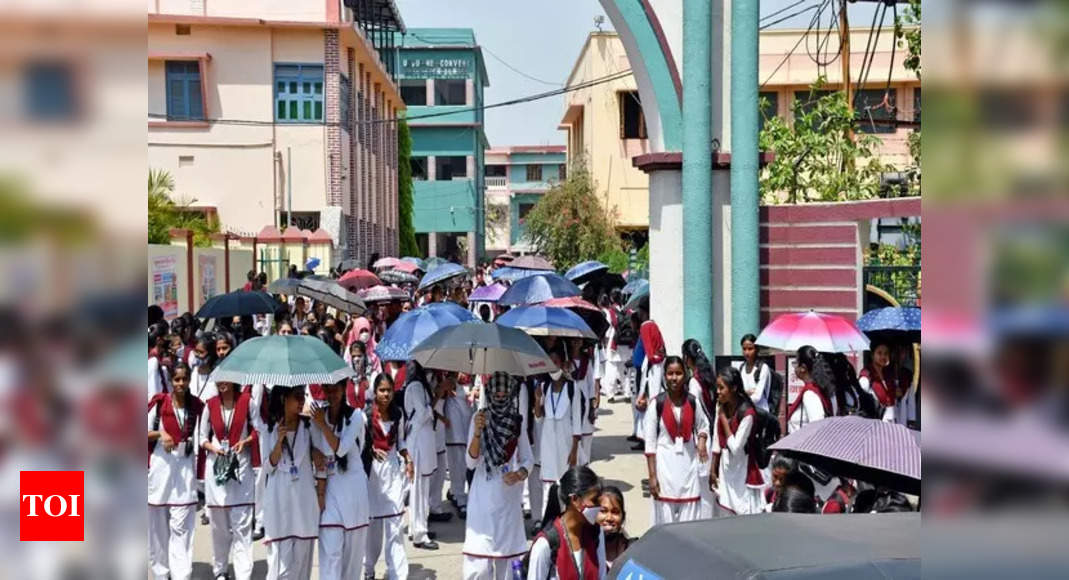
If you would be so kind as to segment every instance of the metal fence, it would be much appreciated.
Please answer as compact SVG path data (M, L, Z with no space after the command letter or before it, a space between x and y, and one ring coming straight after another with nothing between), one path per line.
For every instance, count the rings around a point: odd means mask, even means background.
M865 266L863 270L863 282L866 287L871 286L878 288L892 296L903 306L917 306L920 298L920 266ZM865 292L865 310L886 305L871 292ZM876 300L880 304L875 304Z

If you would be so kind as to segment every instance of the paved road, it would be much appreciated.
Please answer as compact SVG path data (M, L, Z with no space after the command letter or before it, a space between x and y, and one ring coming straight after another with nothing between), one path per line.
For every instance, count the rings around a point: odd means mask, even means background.
M609 484L616 485L624 492L628 513L626 528L631 537L641 536L648 528L650 519L650 499L642 497L641 480L646 474L645 459L639 451L632 451L626 438L631 432L631 406L626 402L605 404L600 412L593 444L593 460L591 467ZM461 579L462 559L461 551L464 538L464 522L455 517L448 523L431 523L431 529L438 534L437 540L440 545L439 551L426 551L407 546L410 563L410 579L434 578L440 580ZM210 530L205 526L197 526L194 551L194 578L211 579L210 559L211 555ZM258 542L254 548L256 560L253 578L264 578L266 574L266 549ZM384 561L380 558L375 577L382 578L385 571Z

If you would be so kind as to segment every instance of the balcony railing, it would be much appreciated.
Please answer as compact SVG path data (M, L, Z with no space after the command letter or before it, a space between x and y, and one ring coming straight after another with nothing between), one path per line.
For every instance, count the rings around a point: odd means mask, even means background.
M486 187L507 187L507 177L503 176L487 176L485 179Z
M864 266L863 271L863 279L866 286L871 285L884 291L892 296L903 306L917 306L919 300L920 274L921 270L920 266ZM870 304L872 296L865 292L865 311L885 304Z

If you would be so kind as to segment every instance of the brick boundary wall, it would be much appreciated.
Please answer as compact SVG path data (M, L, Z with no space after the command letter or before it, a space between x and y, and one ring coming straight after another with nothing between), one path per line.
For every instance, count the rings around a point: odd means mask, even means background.
M341 161L341 143L340 78L340 63L338 30L324 30L324 97L327 144L327 160L329 181L327 191L327 205L342 206L343 202L342 192L343 172Z

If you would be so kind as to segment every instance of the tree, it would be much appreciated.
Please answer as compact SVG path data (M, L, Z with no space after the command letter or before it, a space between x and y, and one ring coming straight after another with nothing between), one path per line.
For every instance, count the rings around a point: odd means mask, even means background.
M605 252L620 248L620 241L615 233L611 217L596 194L594 183L583 162L574 162L570 168L565 181L554 186L539 200L526 217L525 223L527 236L540 253L548 259L558 268L565 268L580 262L597 258Z
M191 199L180 204L172 198L175 185L173 177L168 171L149 169L147 188L148 200L148 243L169 245L170 241L169 231L176 228L193 230L195 246L207 247L211 245L211 235L220 231L217 220L210 220L202 213L191 207L197 199Z
M879 191L881 174L887 169L875 154L880 141L872 135L856 132L856 123L844 94L838 91L819 96L814 92L824 86L822 78L814 85L809 100L796 100L792 105L794 121L791 125L779 117L768 118L760 134L760 149L774 152L774 160L764 169L760 182L762 201L766 203L825 201L841 201L874 198Z
M415 256L419 254L419 249L416 240L413 222L413 211L414 205L412 176L410 160L412 143L409 128L406 120L401 120L398 125L398 168L399 232L399 251L402 256Z
M504 204L496 204L486 203L486 229L496 237L508 223L509 217L509 206Z
M921 77L921 0L910 0L903 14L898 16L895 23L895 36L898 46L906 49L906 56L904 60L904 67L914 73L919 81ZM911 163L907 171L911 174L910 193L917 196L921 195L921 131L919 127L910 132L908 139ZM919 111L915 111L914 117L919 121L920 117Z

